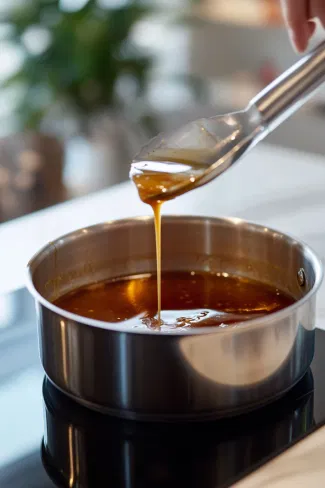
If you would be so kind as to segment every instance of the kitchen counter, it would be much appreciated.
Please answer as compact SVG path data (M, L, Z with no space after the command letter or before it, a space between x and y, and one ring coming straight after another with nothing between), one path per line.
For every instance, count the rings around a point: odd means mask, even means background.
M325 479L324 459L325 439L325 427L323 426L311 434L283 453L249 476L233 486L233 488L296 488L308 486L315 488L323 488Z
M232 216L242 218L273 227L302 239L315 249L321 256L325 258L325 157L297 152L263 144L254 149L246 158L220 178L206 186L165 204L163 210L164 214L186 214L216 216ZM141 215L150 214L151 209L139 201L136 191L132 184L127 182L96 194L59 205L1 225L0 230L0 267L1 271L0 294L23 286L25 281L25 266L32 255L42 246L61 235L76 229L103 221ZM318 326L325 329L325 286L322 286L318 303Z

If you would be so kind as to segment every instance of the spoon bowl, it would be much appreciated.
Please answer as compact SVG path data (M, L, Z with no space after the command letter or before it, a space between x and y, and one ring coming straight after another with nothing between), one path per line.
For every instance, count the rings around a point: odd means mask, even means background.
M131 166L131 177L138 175L150 178L151 184L156 176L157 183L164 183L153 187L146 200L168 200L207 183L218 176L235 163L248 148L257 142L260 129L258 122L259 115L253 106L246 110L209 118L197 120L186 125L171 134L160 134L150 141L135 158Z

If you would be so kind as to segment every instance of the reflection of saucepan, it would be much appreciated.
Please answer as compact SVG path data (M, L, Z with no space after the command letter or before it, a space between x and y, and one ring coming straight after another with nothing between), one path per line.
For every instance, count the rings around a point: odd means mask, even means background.
M222 417L239 413L269 402L283 394L302 378L309 367L314 353L315 301L322 274L320 261L308 247L281 233L236 219L218 219L198 217L163 217L162 222L162 270L227 272L264 282L289 293L298 300L294 305L270 315L223 328L174 329L170 332L147 329L132 329L122 324L109 324L69 313L53 305L51 300L79 286L110 278L156 272L154 227L152 218L144 217L101 224L74 232L45 247L29 262L29 288L37 300L42 361L46 374L56 386L86 406L123 417L144 420L183 420Z
M156 488L182 486L197 488L215 488L226 485L250 468L275 452L283 448L310 429L313 424L313 378L310 370L299 383L284 397L277 402L254 413L235 418L204 423L179 424L143 423L119 419L91 411L77 404L56 389L48 380L44 381L43 391L45 407L45 432L43 448L43 463L49 475L60 486L72 488L107 487L134 488Z

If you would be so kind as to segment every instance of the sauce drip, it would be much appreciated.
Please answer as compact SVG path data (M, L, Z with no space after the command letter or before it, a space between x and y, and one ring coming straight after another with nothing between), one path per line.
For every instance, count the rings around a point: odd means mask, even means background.
M162 272L161 283L161 311L160 321L156 319L157 307L157 275L139 275L98 283L81 288L69 293L58 299L55 303L58 307L81 316L103 321L112 324L119 324L129 328L149 328L161 330L184 329L202 327L224 326L245 321L278 311L294 303L294 299L286 293L259 282L223 273L191 272Z
M152 204L152 208L154 213L155 229L156 250L157 284L157 308L158 324L161 324L161 202L157 201L156 203Z
M169 161L173 154L169 149L166 153L162 152L150 155L150 161L137 162L132 164L130 175L137 188L141 200L151 206L154 214L156 247L157 271L157 313L158 325L161 321L161 207L163 202L170 199L169 193L172 189L174 195L176 191L179 194L189 191L196 181L202 174L206 166L185 158L185 156L194 158L191 150L183 153L184 159L179 159L180 151L177 152L178 159L175 161Z

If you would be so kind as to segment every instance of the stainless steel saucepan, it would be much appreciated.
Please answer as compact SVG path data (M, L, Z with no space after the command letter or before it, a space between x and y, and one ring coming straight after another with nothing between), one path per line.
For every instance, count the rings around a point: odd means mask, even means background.
M234 415L266 404L282 395L301 379L310 366L314 352L314 337L316 293L322 280L322 267L320 261L310 248L288 236L267 228L236 219L220 219L181 216L162 218L162 270L174 270L226 272L260 280L291 294L298 300L295 304L279 312L244 323L221 328L173 330L169 333L144 329L128 329L122 325L114 326L67 312L53 305L53 300L72 289L101 280L141 273L156 272L156 263L153 219L146 217L105 223L76 231L49 244L32 258L28 266L28 286L37 303L41 358L47 376L57 387L80 403L93 409L131 419L154 420L198 420Z

